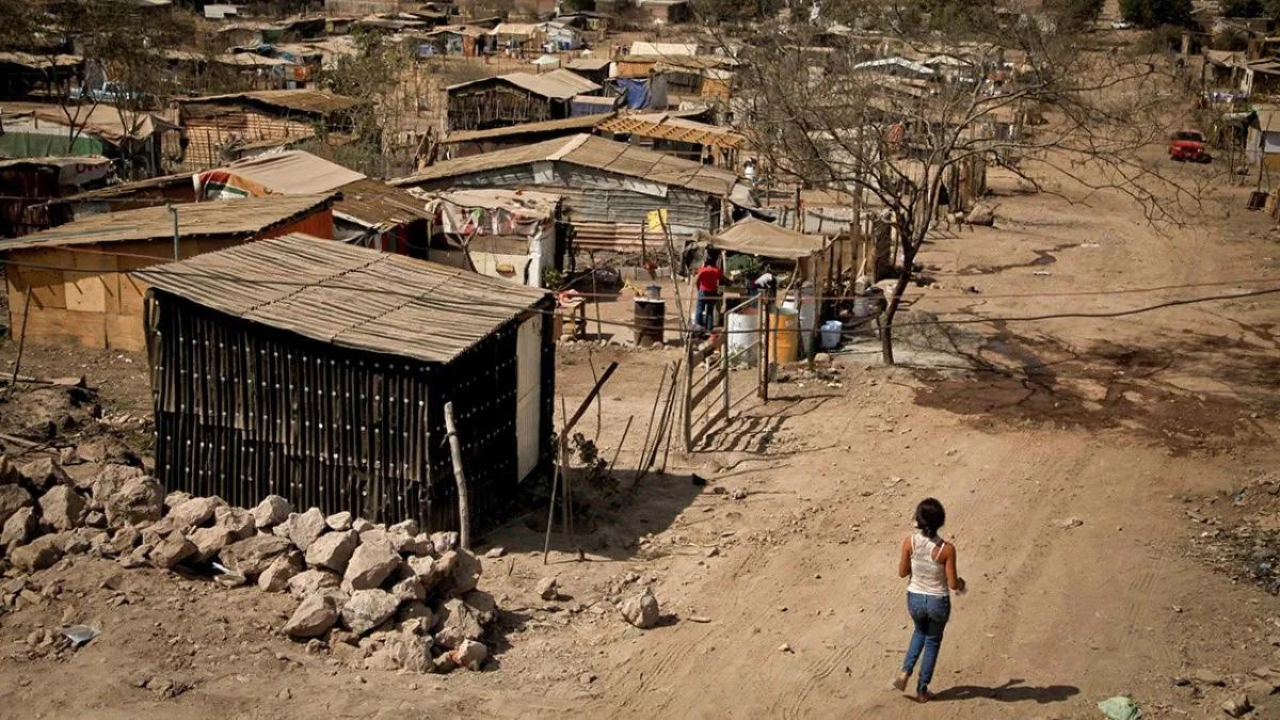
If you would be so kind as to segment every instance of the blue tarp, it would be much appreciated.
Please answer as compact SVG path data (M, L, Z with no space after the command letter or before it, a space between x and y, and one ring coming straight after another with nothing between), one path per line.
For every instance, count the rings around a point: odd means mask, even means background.
M650 82L648 78L616 78L617 86L624 94L627 107L634 110L649 109L652 104L652 98L650 90Z

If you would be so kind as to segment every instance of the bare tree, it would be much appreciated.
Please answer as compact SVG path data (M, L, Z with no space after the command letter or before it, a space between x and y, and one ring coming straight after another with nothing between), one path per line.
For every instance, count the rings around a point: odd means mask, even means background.
M814 22L770 23L739 44L722 38L723 47L744 61L735 81L736 123L751 139L770 182L852 193L858 208L873 211L891 228L900 250L897 278L883 317L882 348L884 363L893 364L893 325L905 291L915 276L915 258L939 223L980 189L987 163L1002 165L1042 192L1040 169L1052 167L1089 191L1118 190L1142 205L1151 221L1178 221L1198 205L1199 190L1167 176L1158 163L1144 161L1138 150L1167 137L1167 128L1187 100L1157 59L1092 50L1081 36L1034 16L1006 14L986 4L941 0L917 4L849 0L831 3ZM834 37L829 28L836 19L845 24Z

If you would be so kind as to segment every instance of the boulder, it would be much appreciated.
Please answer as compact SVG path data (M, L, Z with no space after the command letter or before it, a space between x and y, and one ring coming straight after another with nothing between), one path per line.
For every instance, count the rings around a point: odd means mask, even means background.
M458 597L476 588L482 573L482 564L479 558L467 550L458 549L444 553L439 559L440 563L445 571L437 587L437 592L444 598Z
M252 512L254 517L256 527L262 529L268 529L285 521L291 514L292 508L289 502L284 498L277 495L270 495L257 505Z
M420 533L415 536L392 536L397 538L399 552L418 557L431 557L434 553L434 545L431 541L429 535L424 533Z
M62 531L49 536L55 545L65 555L81 554L89 551L92 546L92 540L85 529L81 528L73 531Z
M307 597L299 606L282 629L285 634L295 638L310 638L322 635L331 629L337 622L339 615L334 599L328 595L318 594Z
M119 464L111 464L104 467L95 475L87 476L83 481L77 482L77 488L90 491L95 500L105 504L108 499L120 491L128 480L144 476L145 472L141 468Z
M464 640L478 640L483 636L484 628L477 613L460 599L456 598L444 603L441 607L434 626L436 643L448 649L458 648Z
M236 540L245 539L253 536L256 532L256 523L252 512L243 508L224 506L215 508L214 515L214 527L223 528L230 532Z
M426 599L426 592L417 576L403 579L396 583L390 590L391 594L396 597L398 601L402 603L412 601L422 601Z
M197 549L193 559L198 562L206 562L218 555L228 545L238 540L232 532L225 528L214 526L215 527L200 528L193 531L187 536Z
M409 672L426 673L432 668L431 648L432 644L430 638L424 638L413 633L404 631L391 634L385 640L382 647L367 658L364 663L365 669L393 671L404 670Z
M400 556L390 545L379 542L363 542L362 536L362 542L355 550L350 559L344 575L343 585L345 589L356 591L377 588L396 570L400 563Z
M648 589L626 600L619 608L624 619L637 628L648 629L656 626L660 618L660 609L657 599Z
M327 529L324 514L317 508L312 508L301 514L292 514L286 522L287 528L287 536L299 550L306 552L310 545L318 539Z
M333 514L325 518L326 525L333 531L341 532L350 530L352 526L352 513L345 511Z
M141 538L141 534L137 529L132 526L126 526L116 532L111 541L112 546L118 554L124 554L133 550L139 543Z
M19 472L7 455L0 455L0 485L18 484L21 479Z
M64 531L73 529L82 523L86 512L86 501L72 487L65 485L58 485L49 490L40 498L39 503L41 511L41 523L44 527L57 531Z
M418 579L426 592L430 593L439 583L443 577L446 569L440 561L431 557L412 557L407 560L407 564L411 571Z
M341 586L341 577L332 571L314 569L300 572L289 579L286 583L290 593L295 597L301 599L328 589L335 591Z
M63 554L54 537L48 535L34 539L31 543L15 548L10 554L10 560L13 565L21 570L32 572L50 567L59 561Z
M134 477L124 481L120 489L105 500L105 512L109 524L114 527L120 527L124 525L136 525L158 521L163 516L163 487L152 477Z
M394 615L399 603L390 593L375 589L363 589L353 592L342 608L341 615L344 623L357 635L364 635L381 625Z
M339 532L332 532L321 536L307 547L305 558L308 566L326 568L339 573L345 573L359 540L358 534L351 530Z
M195 497L186 491L176 490L168 493L165 498L164 503L166 509L170 511L182 505Z
M30 485L38 490L45 490L60 485L71 484L70 479L65 471L50 457L45 456L32 461L22 466L19 472L20 476L27 481Z
M29 492L17 484L0 485L0 523L4 523L19 510L33 504L33 499Z
M433 533L429 536L435 548L435 553L438 555L455 550L459 547L460 541L458 532L449 531Z
M176 527L181 530L203 527L208 525L212 522L216 508L227 504L220 497L194 497L172 508L169 516Z
M195 556L198 552L196 545L185 536L176 532L171 534L152 549L148 557L151 562L155 567L163 569L171 569L179 563Z
M471 610L482 625L487 626L494 622L497 618L498 611L495 598L489 593L479 590L474 590L464 595L460 598Z
M6 548L23 544L34 537L38 530L38 521L33 507L23 507L13 514L3 523L3 530L0 534L0 548Z
M420 528L418 524L415 520L410 519L390 526L387 531L390 533L406 535L412 537L420 534Z
M276 558L258 577L258 584L261 589L268 592L282 592L287 589L291 580L305 569L300 553L292 552Z
M91 510L85 514L84 524L87 526L102 529L108 526L105 514L98 510Z
M137 458L124 441L113 436L107 435L92 439L77 446L76 451L78 456L85 461L95 463L109 463L126 465L137 464Z
M376 528L375 524L368 520L363 518L355 518L352 522L352 528L358 533L362 534L367 531Z
M397 611L396 618L397 622L404 623L411 621L417 621L422 623L422 625L428 629L434 627L436 621L434 613L431 610L424 602L418 601L409 601L402 604Z
M276 558L290 551L292 547L288 540L271 535L261 534L226 545L221 554L222 563L229 568L243 574L249 581L255 581L262 572L266 570Z
M477 672L488 657L488 649L484 644L470 640L465 640L448 655L455 665Z

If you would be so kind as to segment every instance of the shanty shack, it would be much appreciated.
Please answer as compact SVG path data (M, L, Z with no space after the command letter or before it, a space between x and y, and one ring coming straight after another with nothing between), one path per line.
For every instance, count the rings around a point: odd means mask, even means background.
M612 114L578 115L563 119L521 124L484 130L475 130L451 132L440 143L441 151L446 159L466 157L510 148L521 147L533 143L590 132L603 122L611 118Z
M333 203L334 239L386 251L409 254L411 248L425 248L427 240L427 226L430 216L422 201L405 191L303 151L293 150L267 154L238 161L219 169L200 172L193 177L199 199L219 199L276 195L302 195L338 191L342 196Z
M74 157L70 158L46 157L28 159L0 160L0 188L4 188L0 201L0 237L13 237L47 227L40 219L41 213L33 213L32 217L26 216L29 209L41 205L51 199L72 195L81 191L105 185L112 174L112 162L103 157Z
M130 271L235 245L292 232L307 232L325 238L332 236L331 196L312 196L259 198L146 208L98 215L12 240L0 241L0 251L5 257L11 333L16 337L24 337L29 343L138 351L144 349L143 297L146 286L129 275Z
M181 151L179 128L153 113L136 112L103 103L61 106L55 103L5 102L0 107L0 158L22 158L103 156L112 160L119 175L128 178L146 178L166 171Z
M644 113L612 117L598 124L595 129L597 134L675 156L704 163L708 162L727 169L736 169L739 164L739 153L746 145L746 137L730 128L698 122L669 113Z
M699 232L716 232L731 215L731 203L750 206L750 191L733 172L589 135L577 135L518 148L437 163L414 175L390 181L393 185L421 188L428 191L455 188L501 188L541 190L564 197L563 215L572 226L576 247L630 252L644 250L644 231L652 217L662 217L665 228L650 236L654 251L660 247L665 230L684 238Z
M27 97L37 90L43 90L51 93L83 75L85 61L79 56L63 54L39 55L15 51L0 51L0 99L19 98Z
M544 469L550 456L554 383L554 346L546 316L554 302L546 293L432 263L294 234L237 247L136 273L152 289L148 295L148 349L152 366L157 436L156 473L168 489L221 497L236 505L251 506L270 494L280 494L299 507L317 506L327 513L346 511L377 522L416 519L428 532L458 528L456 484L444 421L444 405L451 402L469 497L471 526L483 532L512 517L522 480Z
M602 90L601 86L567 70L556 70L543 74L516 72L454 85L448 88L448 125L450 131L487 129L570 117L572 113L571 101L575 96L595 94Z
M543 287L547 271L562 269L561 259L564 246L564 234L559 220L561 199L558 195L524 190L485 189L442 192L429 197L427 207L434 215L433 232L427 258L436 262L470 269L481 274L504 279L532 287Z
M179 123L184 129L185 151L182 158L182 168L190 170L212 168L237 159L247 152L302 141L316 136L316 127L323 127L326 141L337 144L350 135L353 127L350 112L360 104L358 100L315 90L268 90L178 100Z

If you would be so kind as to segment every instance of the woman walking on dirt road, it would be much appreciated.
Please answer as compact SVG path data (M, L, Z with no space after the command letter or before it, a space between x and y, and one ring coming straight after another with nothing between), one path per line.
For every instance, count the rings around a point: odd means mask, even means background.
M950 589L963 594L966 586L964 579L958 576L955 546L937 534L945 522L945 511L941 503L933 498L926 498L916 507L915 522L918 531L903 539L899 567L899 577L911 577L907 589L907 609L914 623L914 630L900 673L892 685L899 691L903 691L923 651L923 658L917 683L917 700L925 703L932 697L928 689L934 670L944 630L950 615Z

